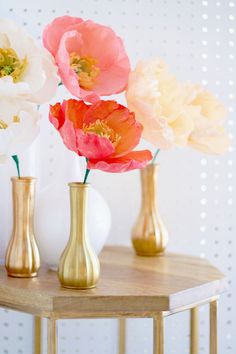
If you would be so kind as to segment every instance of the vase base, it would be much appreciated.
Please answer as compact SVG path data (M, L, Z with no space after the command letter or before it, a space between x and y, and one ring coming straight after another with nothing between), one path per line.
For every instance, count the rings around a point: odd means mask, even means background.
M87 287L80 287L72 286L60 285L64 288L74 290L85 290L92 289L96 287L96 285L91 286Z
M38 275L38 273L26 274L9 273L8 273L9 278L10 277L17 278L30 278L37 277Z
M136 252L137 257L138 256L145 257L155 257L162 256L164 254L164 250L163 252L155 253L151 253L145 254L147 253Z

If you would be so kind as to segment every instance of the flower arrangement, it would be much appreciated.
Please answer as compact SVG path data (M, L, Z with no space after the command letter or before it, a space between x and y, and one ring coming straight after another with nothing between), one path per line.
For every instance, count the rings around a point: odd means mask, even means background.
M101 100L99 96L110 95L124 91L127 85L130 68L129 60L122 41L110 28L74 17L64 16L56 19L45 28L43 35L44 46L51 52L55 59L62 82L72 94L81 100L69 99L50 107L50 121L59 132L67 148L86 158L87 166L84 180L86 184L88 175L91 169L98 169L108 172L124 172L134 169L144 168L152 158L150 151L133 151L140 141L143 128L141 123L137 122L134 114L125 107L112 100Z
M170 71L167 65L159 58L139 62L130 75L126 95L128 106L135 113L136 119L144 125L144 138L151 143L156 149L152 163L141 173L142 189L142 206L138 217L132 231L132 243L137 254L143 256L155 256L164 252L168 242L168 232L160 216L156 203L156 181L159 167L155 162L160 150L176 147L191 147L204 153L215 154L222 154L227 151L230 143L229 137L223 126L226 114L224 106L209 92L199 85L188 83L180 83Z
M90 246L86 236L86 214L88 179L90 171L94 169L115 173L125 172L142 168L143 193L147 208L143 208L136 226L134 239L138 254L153 255L163 252L166 246L168 235L159 215L154 216L156 208L154 198L156 189L154 185L157 169L154 163L160 150L176 147L191 147L205 153L216 154L224 153L229 145L229 138L224 128L225 108L212 94L199 85L188 83L180 83L170 72L166 64L160 58L139 62L131 73L130 63L123 41L111 28L78 17L64 16L55 19L44 28L43 35L43 48L39 47L34 40L25 31L10 20L0 20L0 164L11 156L16 164L18 177L21 177L18 155L38 136L40 115L37 109L39 105L48 102L55 95L58 85L64 85L73 97L50 106L49 113L49 120L58 131L66 147L81 157L85 157L87 165L83 182L70 182L71 212L71 230L69 242L61 257L58 274L62 285L71 288L81 289L94 287L99 277L99 261ZM144 138L157 148L154 158L149 150L135 151L143 133ZM20 192L25 186L17 186L19 181L30 184L33 192L35 182L22 178L14 179L15 199L25 194ZM113 99L106 100L102 97L122 93L126 94L128 108L120 104ZM8 266L15 258L15 250L10 248L8 255ZM27 271L29 276L36 276L40 262L38 260L36 269ZM149 210L150 204L155 210ZM22 215L18 217L23 220Z
M122 40L108 27L75 17L63 16L56 19L46 26L43 35L43 42L45 47L54 57L62 83L76 99L72 98L51 106L49 116L50 121L58 131L66 147L86 159L87 166L83 182L74 182L69 184L71 205L71 229L69 241L60 259L58 270L59 279L63 287L78 289L87 289L96 286L100 270L98 258L89 244L86 229L87 181L89 173L93 169L116 173L144 168L152 158L150 150L134 151L140 140L143 128L141 124L135 119L135 115L127 108L113 100L102 100L101 96L108 96L122 92L126 89L130 70L130 64Z

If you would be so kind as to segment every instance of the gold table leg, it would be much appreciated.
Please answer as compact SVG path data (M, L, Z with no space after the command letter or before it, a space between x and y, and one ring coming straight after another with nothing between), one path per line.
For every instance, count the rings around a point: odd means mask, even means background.
M159 316L154 318L153 319L153 353L156 354L164 354L164 320L162 315Z
M56 320L52 318L48 318L47 323L47 354L57 354L57 335Z
M199 311L197 307L193 308L192 307L190 314L190 353L193 354L198 354L199 352Z
M39 316L35 316L34 319L34 354L41 354L41 318Z
M217 314L218 310L218 303L215 299L215 301L210 302L210 354L217 354L218 352L218 345L217 328L217 324L218 318Z
M120 319L119 320L119 354L125 354L126 350L126 319L122 318Z

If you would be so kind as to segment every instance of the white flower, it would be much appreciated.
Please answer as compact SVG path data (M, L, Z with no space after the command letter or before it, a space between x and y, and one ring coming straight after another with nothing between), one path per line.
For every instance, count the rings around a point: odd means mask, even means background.
M39 125L40 113L34 108L36 108L34 104L29 103L17 98L8 97L0 97L0 163L3 163L10 156L19 154L23 150L29 146L37 136L39 132Z
M57 73L57 68L52 57L45 49L38 47L35 40L28 35L24 29L18 26L13 22L7 19L0 19L0 95L15 97L16 96L23 98L34 103L41 104L47 102L55 95L59 80Z

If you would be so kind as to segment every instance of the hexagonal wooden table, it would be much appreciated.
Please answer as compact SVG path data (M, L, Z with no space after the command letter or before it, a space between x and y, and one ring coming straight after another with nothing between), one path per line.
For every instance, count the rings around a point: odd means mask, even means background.
M125 247L106 247L101 255L101 278L96 289L75 291L61 288L55 272L42 269L38 278L28 279L18 279L8 277L3 267L0 272L0 306L28 313L35 315L35 354L40 354L40 319L45 316L48 320L48 354L57 354L57 338L56 323L57 319L84 318L119 318L120 326L119 354L125 354L125 318L146 317L153 318L154 341L153 354L164 354L164 317L186 310L191 310L190 323L191 329L190 354L198 354L198 306L206 303L210 303L210 354L217 354L217 303L219 295L226 289L227 282L225 276L205 260L195 257L176 254L167 254L157 257L139 257L134 254L133 250Z

